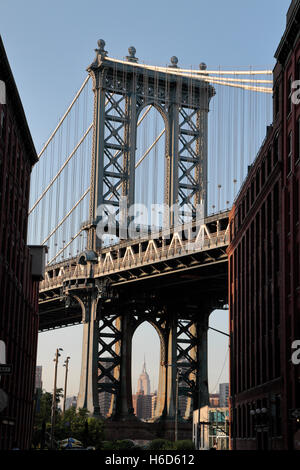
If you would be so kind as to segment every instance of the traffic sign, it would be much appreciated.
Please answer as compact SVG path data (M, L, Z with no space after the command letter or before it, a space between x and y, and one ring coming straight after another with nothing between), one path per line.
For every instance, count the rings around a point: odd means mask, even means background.
M13 368L12 364L0 364L0 375L8 375L12 374L12 370Z

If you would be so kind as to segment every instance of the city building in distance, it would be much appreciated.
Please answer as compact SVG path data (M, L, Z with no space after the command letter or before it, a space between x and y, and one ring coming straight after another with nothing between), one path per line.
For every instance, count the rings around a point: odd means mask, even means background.
M300 339L300 278L299 274L300 214L299 186L300 182L300 114L299 93L295 93L300 75L300 0L293 0L288 11L286 28L275 55L277 60L273 73L273 124L267 128L267 134L256 159L249 169L247 177L236 199L230 214L230 245L228 249L230 326L231 331L230 362L231 447L238 450L299 449L300 437L299 421L300 413L300 366L292 360L293 342Z
M157 398L157 394L153 393L152 395L151 392L150 379L146 369L146 362L144 357L144 361L142 371L138 379L137 393L132 396L133 405L134 413L136 417L142 420L148 420L154 417L155 410Z
M213 393L215 394L210 394L209 397L209 405L212 407L218 407L219 405L219 394L217 393Z
M1 406L0 415L0 450L10 449L14 446L24 449L29 449L32 433L37 343L38 331L38 287L43 275L45 260L45 249L41 247L30 247L26 245L29 202L30 174L33 166L38 160L35 148L30 133L21 101L1 38L0 36L0 79L2 88L0 108L0 272L0 339L5 345L6 364L11 366L10 373L1 377L1 395L7 398L7 406Z
M150 379L148 374L146 370L146 362L144 357L144 361L142 373L140 375L138 381L137 393L142 392L143 392L145 396L148 395L150 395Z
M229 407L221 407L205 406L198 410L193 411L193 440L195 444L195 448L198 450L208 450L213 448L219 450L229 450Z
M77 404L77 396L69 396L71 397L66 397L65 411L66 410L67 410L73 407L76 408Z
M42 366L38 366L37 364L36 368L35 379L35 392L38 389L42 390L42 384L43 386L42 377Z
M223 383L219 384L219 406L223 408L229 406L229 383Z

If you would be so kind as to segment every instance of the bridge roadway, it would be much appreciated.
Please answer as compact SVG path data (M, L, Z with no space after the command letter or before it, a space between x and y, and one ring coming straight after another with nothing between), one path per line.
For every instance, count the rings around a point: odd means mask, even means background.
M189 225L185 233L193 231L193 241L183 234L181 226L170 229L170 237L166 238L166 232L161 231L151 236L151 239L144 238L120 242L116 245L104 248L99 253L89 252L81 255L77 258L68 259L47 267L44 280L40 283L39 304L39 330L43 331L78 324L83 320L80 304L67 301L66 293L76 290L89 289L92 280L100 282L104 279L108 281L113 293L112 297L104 302L104 308L112 309L113 305L120 307L130 300L159 297L163 300L167 297L182 302L190 303L192 297L196 297L197 303L210 292L215 300L216 308L223 303L227 303L227 259L226 250L229 238L228 217L229 212L225 211L206 218L199 224L193 223Z

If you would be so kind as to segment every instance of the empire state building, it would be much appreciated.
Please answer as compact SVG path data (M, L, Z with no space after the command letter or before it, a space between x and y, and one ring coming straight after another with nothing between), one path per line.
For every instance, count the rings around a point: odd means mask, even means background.
M152 418L153 398L154 394L150 395L150 381L149 376L146 370L146 362L144 358L144 362L142 372L139 377L138 381L137 392L133 397L133 406L135 415L140 419L145 420Z
M146 370L146 364L145 359L144 357L144 361L142 373L140 375L138 381L137 393L140 394L142 391L145 396L147 395L150 395L150 381L149 376Z

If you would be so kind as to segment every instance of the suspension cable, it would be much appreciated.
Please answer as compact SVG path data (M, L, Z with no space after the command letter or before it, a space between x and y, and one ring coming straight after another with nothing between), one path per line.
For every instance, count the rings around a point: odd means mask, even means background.
M51 141L60 127L71 110L74 104L80 95L82 91L87 83L90 77L90 75L88 75L85 79L83 83L78 91L75 96L73 100L69 106L67 110L63 116L60 120L57 126L47 141L38 155L38 159L39 158L41 157Z
M157 143L165 132L165 128L164 128L151 145L146 151L142 157L139 160L136 164L135 167L136 168L141 164L145 157L149 154L152 149Z
M165 72L172 75L177 75L190 78L193 77L205 81L219 84L229 86L241 88L252 91L256 91L266 93L272 93L272 88L249 87L245 85L231 84L224 82L214 82L214 77L205 79L202 75L209 74L222 74L249 75L259 75L272 74L272 71L268 70L260 71L215 71L184 69L178 69L167 67L157 67L131 62L130 63L131 66L144 68L149 70L156 71ZM119 59L108 58L109 61L120 63L128 63L128 62L119 60ZM222 80L221 78L219 79L215 76L215 80Z
M241 78L223 77L217 77L210 75L209 76L209 77L214 79L226 82L232 82L251 83L258 83L273 84L273 82L272 80L260 79L245 79ZM202 79L208 79L208 77L207 75L203 75L203 77L201 76L198 77Z
M213 83L226 86L244 89L250 91L255 91L265 93L273 93L273 89L268 87L259 87L243 84L232 83L223 81L222 78L212 78L214 77L208 78L209 77L205 78L201 78L202 81L209 83Z
M126 61L109 57L104 58L109 61L126 64L131 66L143 68L154 71L160 71L170 73L182 74L180 73L188 74L192 73L197 74L218 74L241 75L272 75L272 70L260 70L238 71L232 71L210 70L197 70L177 68L169 67L155 66Z
M80 203L88 193L90 191L90 187L89 187L77 202L64 217L59 223L44 240L43 239L42 245L48 241L58 229L66 220ZM149 112L152 106L153 105L149 106L140 119L137 124L138 127ZM38 203L40 199L45 195L43 194L42 194L38 201L35 204L32 208L29 213L29 215ZM68 245L65 245L63 249L67 248ZM145 158L145 154L141 159ZM141 161L136 165L138 166L141 162ZM59 174L57 174L55 178L57 178ZM49 188L47 189L43 192L45 193ZM156 140L158 141L161 136ZM91 129L89 128L87 132ZM119 151L118 151L115 156L116 156ZM62 167L60 171L62 171ZM52 179L52 183L54 182Z
M73 207L70 210L59 223L51 232L43 241L40 245L44 245L65 221L71 214L80 203L83 200L90 190L90 186L83 194Z
M28 215L30 215L35 208L48 191L59 176L68 163L74 155L82 143L89 133L93 126L93 122L86 131L73 150L67 159L61 167L57 173L37 200L29 211Z
M72 237L70 241L65 245L64 246L51 260L47 263L47 266L51 264L67 247L77 238L84 229L85 228L81 228L74 237Z
M149 112L152 107L152 105L150 105L139 120L137 124L138 127Z

